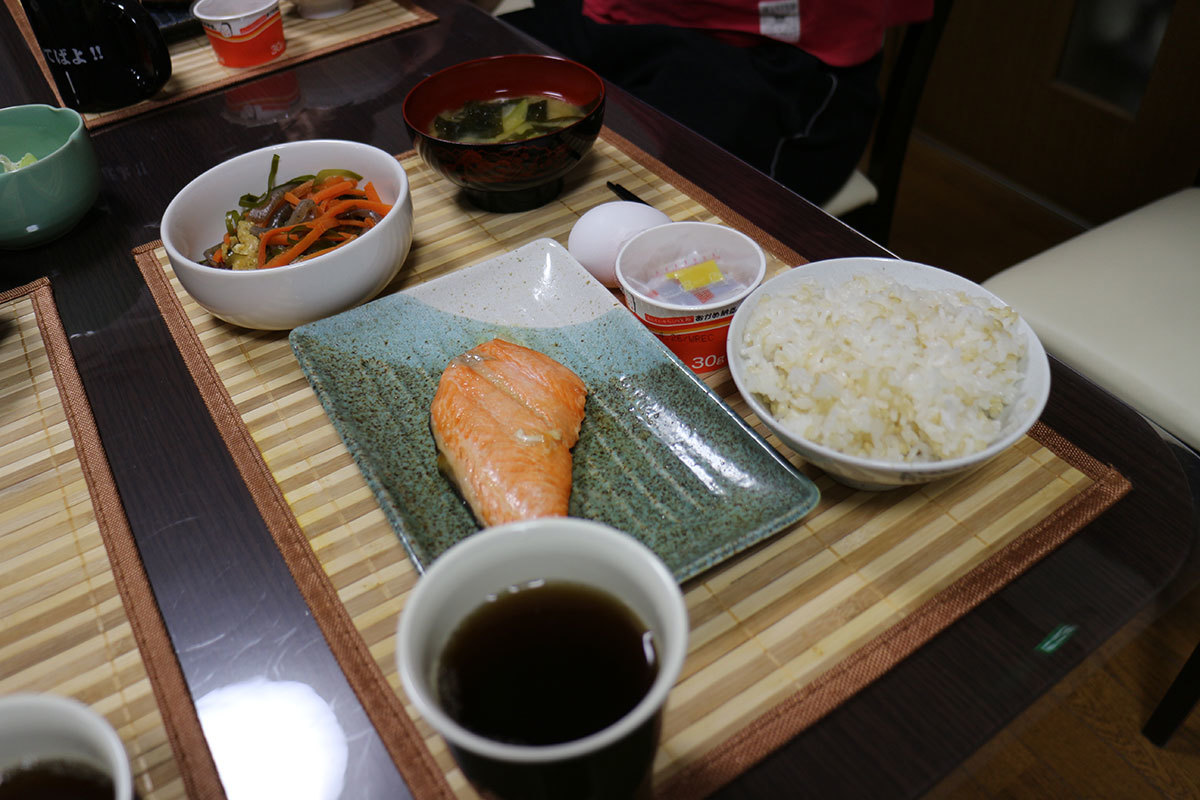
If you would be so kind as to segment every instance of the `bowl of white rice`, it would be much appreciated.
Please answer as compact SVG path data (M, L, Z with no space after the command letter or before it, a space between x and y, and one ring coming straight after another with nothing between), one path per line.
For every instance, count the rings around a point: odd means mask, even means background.
M726 349L732 377L749 407L783 443L836 480L856 488L878 490L932 481L974 469L1020 440L1039 417L1049 396L1050 378L1047 354L1030 326L1003 301L974 282L944 270L905 260L863 257L815 261L770 278L744 300L732 320Z

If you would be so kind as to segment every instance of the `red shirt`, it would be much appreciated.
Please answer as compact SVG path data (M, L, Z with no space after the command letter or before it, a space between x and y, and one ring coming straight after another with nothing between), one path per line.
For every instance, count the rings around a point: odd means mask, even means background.
M794 44L832 66L851 66L868 60L881 50L885 30L890 26L928 19L933 13L933 0L748 0L583 0L583 13L596 22L614 24L656 24L709 30L721 37L744 45L765 36Z

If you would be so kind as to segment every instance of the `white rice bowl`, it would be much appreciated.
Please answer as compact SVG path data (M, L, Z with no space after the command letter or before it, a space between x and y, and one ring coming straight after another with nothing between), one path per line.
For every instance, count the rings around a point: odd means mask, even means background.
M1030 326L997 297L972 281L940 269L903 260L879 258L845 258L815 262L792 269L765 282L742 303L731 322L727 346L731 375L751 410L789 447L836 479L857 488L884 489L934 480L976 468L1020 439L1039 417L1049 396L1049 364L1044 349Z

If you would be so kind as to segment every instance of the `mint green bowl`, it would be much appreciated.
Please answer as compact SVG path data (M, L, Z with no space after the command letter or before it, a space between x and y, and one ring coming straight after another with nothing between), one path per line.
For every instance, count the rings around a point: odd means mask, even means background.
M33 247L57 238L72 229L94 204L98 193L100 179L98 162L81 116L74 110L34 104L0 109L0 152L15 162L30 152L38 159L35 163L12 172L0 173L0 249L23 249Z

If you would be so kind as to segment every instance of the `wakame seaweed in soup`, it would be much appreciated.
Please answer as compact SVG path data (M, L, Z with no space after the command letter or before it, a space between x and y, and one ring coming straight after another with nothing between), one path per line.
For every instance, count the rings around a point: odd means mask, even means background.
M430 132L439 138L468 143L496 143L522 140L552 132L582 119L587 113L583 107L550 96L523 96L480 101L474 100L455 110L441 113L434 119Z

